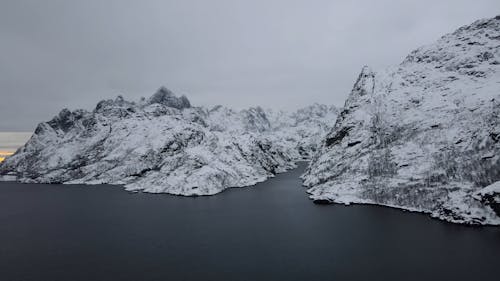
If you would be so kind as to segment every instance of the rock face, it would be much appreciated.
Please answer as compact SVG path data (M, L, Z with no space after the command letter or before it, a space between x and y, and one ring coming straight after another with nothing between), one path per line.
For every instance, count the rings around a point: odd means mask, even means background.
M500 16L490 19L477 21L441 38L435 43L415 50L398 66L375 73L367 67L363 68L333 128L326 137L303 177L312 199L346 204L355 203L380 204L409 210L429 213L434 217L452 222L474 224L500 224L500 218L494 210L499 201L500 155Z
M129 190L142 190L147 192L186 195L212 195L230 187L241 187L251 185L295 166L294 162L310 156L318 143L326 134L328 128L334 124L337 110L333 107L314 105L293 113L275 112L258 107L240 111L236 111L220 106L209 109L192 106L186 97L177 97L170 91L162 86L152 97L136 102L126 101L120 96L113 100L100 101L93 111L78 110L72 111L65 109L50 121L39 124L31 139L12 156L6 159L0 166L0 175L7 179L14 178L19 181L49 183L123 184ZM305 140L301 134L308 136Z
M335 106L329 106L318 103L302 108L290 114L282 111L269 111L266 113L270 121L274 137L277 141L286 142L299 154L297 157L304 160L309 160L316 152L321 142L332 127L338 115L339 111Z
M190 108L191 106L189 101L186 96L182 96L179 98L174 95L171 91L164 87L162 87L148 100L148 104L154 104L156 103L175 108L180 110L186 108Z

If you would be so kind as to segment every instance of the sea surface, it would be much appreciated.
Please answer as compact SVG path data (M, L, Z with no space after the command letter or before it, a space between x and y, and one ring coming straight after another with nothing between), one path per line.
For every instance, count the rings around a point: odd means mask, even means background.
M420 280L498 280L500 273L500 227L475 227L456 225L432 219L425 215L377 206L317 205L308 200L299 178L306 164L301 164L298 168L252 187L232 189L215 196L193 198L164 195L126 192L120 186L47 185L0 182L0 280L11 281L148 280Z

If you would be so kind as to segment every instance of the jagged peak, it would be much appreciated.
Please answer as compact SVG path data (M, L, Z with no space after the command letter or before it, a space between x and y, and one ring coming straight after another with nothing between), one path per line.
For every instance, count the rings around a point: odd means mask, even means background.
M175 96L173 92L164 86L161 86L155 93L151 98L153 98L155 96Z
M63 108L59 113L59 114L46 123L47 124L54 129L60 129L66 132L67 131L72 127L74 116L73 117L73 112L71 111L67 108ZM40 130L37 126L37 131L42 131L40 127Z
M238 112L239 111L235 110L232 108L222 105L218 104L220 105L216 105L208 109L208 112L211 114L217 113L234 114Z
M94 110L94 112L102 112L106 111L110 108L115 107L130 107L136 105L134 104L136 103L125 100L122 95L118 95L114 100L112 99L108 99L102 100L98 102Z
M367 95L373 93L374 82L375 76L375 72L369 67L365 65L362 69L354 85L352 90L347 99L344 106L345 108L349 107L352 103L356 102L359 98Z
M190 102L189 101L185 95L178 97L170 90L163 86L162 86L148 99L147 103L150 104L154 104L156 103L179 109L190 108L191 106Z
M120 103L125 101L122 95L118 95L115 99L116 104L117 103Z
M500 15L496 15L498 16L491 18L480 19L475 21L471 24L463 26L459 28L454 32L451 34L457 34L466 31L481 29L487 29L492 28L496 29L500 24Z
M373 73L373 72L372 68L367 65L364 65L361 70L360 74L358 78L359 81L360 78L359 77L372 75Z
M368 66L366 65L364 66L363 66L359 75L353 87L353 91L359 91L366 90L364 87L366 83L367 80L373 79L374 75L375 77L375 72ZM367 93L365 93L360 93L360 95L363 95Z
M61 118L67 118L70 114L71 116L71 111L67 108L64 108L59 112L58 117Z
M251 112L255 112L261 114L265 114L265 113L264 109L260 106L256 105L258 106L254 106L247 108L249 109L245 109L242 111Z

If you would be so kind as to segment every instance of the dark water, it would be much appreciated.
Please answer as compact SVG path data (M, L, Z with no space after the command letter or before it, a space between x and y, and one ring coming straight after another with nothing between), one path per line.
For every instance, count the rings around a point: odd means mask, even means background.
M0 183L0 280L13 281L44 280L48 281L105 280L500 280L500 228L479 228L460 226L433 220L424 215L375 206L360 206L316 205L307 199L298 177L304 166L251 188L229 190L216 196L192 198L159 195L127 193L118 187L106 186L85 187L75 186Z

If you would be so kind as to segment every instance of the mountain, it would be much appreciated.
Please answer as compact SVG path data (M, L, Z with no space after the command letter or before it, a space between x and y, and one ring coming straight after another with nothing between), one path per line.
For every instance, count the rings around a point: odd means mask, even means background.
M193 107L185 96L178 97L162 86L151 98L134 102L126 101L120 96L113 100L102 100L93 111L64 109L50 121L39 124L30 140L13 155L5 160L0 167L0 173L4 178L27 182L53 183L122 184L129 190L141 190L146 192L185 195L212 195L231 187L240 187L252 185L295 166L295 161L308 159L334 122L337 108L315 104L292 113L276 112L258 107L237 111L221 106L211 108Z
M490 19L480 20L444 36L433 44L419 48L408 55L401 64L376 73L367 67L363 68L333 128L321 143L318 153L313 158L303 178L311 198L320 202L379 204L408 210L428 213L433 217L456 223L500 225L500 118L500 16Z
M315 104L301 108L294 112L290 113L279 111L268 110L266 113L271 124L271 130L276 141L284 141L290 143L287 145L292 147L299 155L297 157L303 160L309 160L316 152L320 143L332 127L339 113L338 107L330 106L315 103Z

